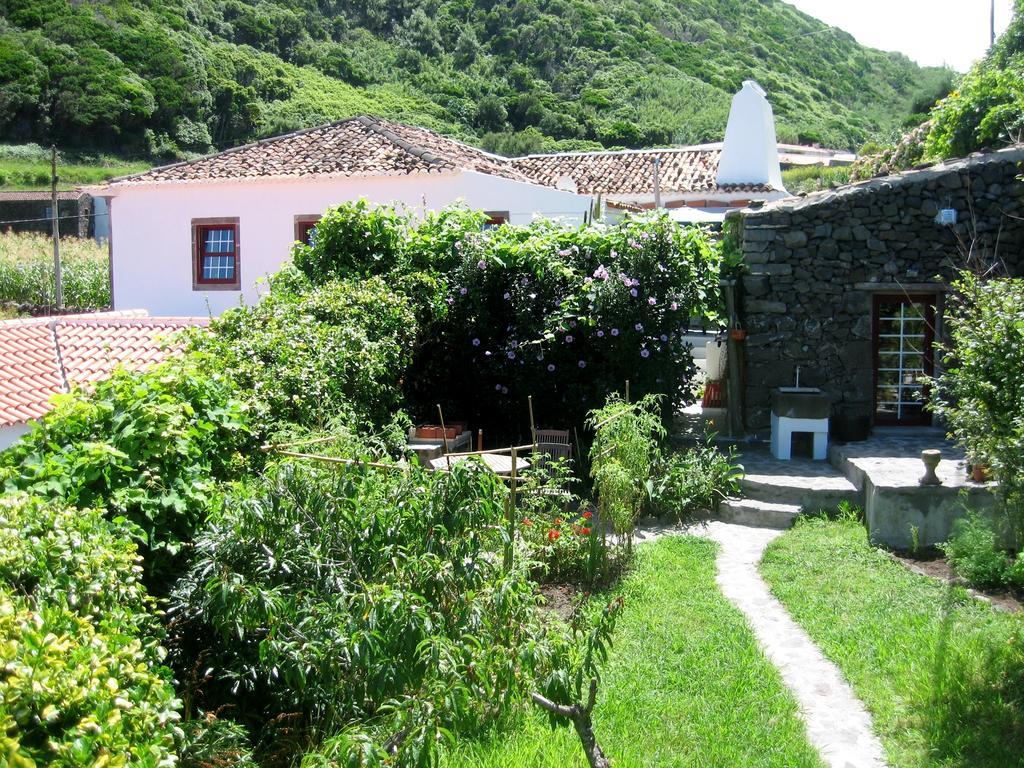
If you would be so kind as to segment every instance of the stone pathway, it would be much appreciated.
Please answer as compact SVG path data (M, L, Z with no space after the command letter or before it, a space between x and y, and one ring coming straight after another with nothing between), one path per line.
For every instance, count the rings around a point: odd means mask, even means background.
M744 526L716 521L711 521L688 529L686 533L710 538L719 545L717 581L723 593L745 616L766 656L780 670L783 680L796 699L811 743L816 747L829 768L887 768L883 748L874 733L870 715L837 668L821 651L772 594L757 568L767 545L784 531ZM636 537L638 541L654 539L670 533L669 529L646 530Z

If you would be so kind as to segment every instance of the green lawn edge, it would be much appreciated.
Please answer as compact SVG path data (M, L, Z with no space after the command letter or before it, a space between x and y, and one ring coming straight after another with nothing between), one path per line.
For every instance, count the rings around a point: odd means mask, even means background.
M695 537L669 537L638 547L636 567L615 591L626 599L594 715L597 737L616 768L633 766L746 768L822 766L816 751L809 743L793 697L784 686L777 671L762 654L741 613L723 597L715 581L715 543ZM485 740L460 743L442 759L443 766L473 766L477 768L581 768L586 765L576 734L566 727L552 730L537 710L527 708L517 723Z
M854 521L803 520L769 546L760 567L774 594L842 672L873 715L876 730L884 745L892 768L945 767L1000 768L1024 765L1024 649L1021 616L1004 613L970 596L964 589L913 573L868 542L864 526Z

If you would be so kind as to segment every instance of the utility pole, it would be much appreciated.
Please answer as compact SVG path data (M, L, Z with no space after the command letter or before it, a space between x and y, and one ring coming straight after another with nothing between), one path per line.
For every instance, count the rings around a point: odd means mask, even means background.
M63 309L62 284L62 275L60 251L59 233L58 196L57 187L58 183L57 170L57 153L56 146L51 146L51 216L53 247L55 287L55 305L58 310Z
M996 40L996 25L995 12L996 0L991 0L990 27L990 47L994 47Z
M661 160L659 156L652 157L653 170L654 192L654 205L655 209L661 209L660 168L660 164Z

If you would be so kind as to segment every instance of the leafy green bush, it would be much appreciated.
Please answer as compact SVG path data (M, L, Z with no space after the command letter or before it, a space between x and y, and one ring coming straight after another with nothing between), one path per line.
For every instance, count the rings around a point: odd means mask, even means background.
M943 350L944 368L932 391L932 406L948 425L948 429L965 448L972 461L989 465L998 483L996 489L1009 535L1009 544L1019 550L1024 543L1024 378L1024 280L1006 278L982 280L964 271L955 286L956 291L948 301L945 321L950 341Z
M423 764L444 733L472 730L501 712L530 670L535 598L522 557L507 571L500 558L506 490L494 474L478 466L457 465L450 473L394 472L352 467L309 469L285 464L247 492L233 495L197 542L195 563L179 586L174 603L183 636L209 646L201 652L212 677L230 691L243 692L241 718L264 723L283 713L300 713L313 742L335 733L322 752L344 763L353 749L383 758L385 742L398 749L403 764Z
M976 516L957 521L950 539L942 547L955 571L973 585L980 588L994 588L1005 584L1010 561L1004 549L1000 544L998 534L992 523Z
M0 303L26 304L41 307L54 306L54 272L52 240L44 235L33 233L8 233L0 235ZM62 293L65 306L78 309L102 309L110 306L110 289L108 255L106 247L89 239L61 238L62 267Z
M172 765L178 708L167 670L161 666L164 652L158 643L152 602L140 583L136 551L123 526L105 520L99 511L61 508L19 494L0 500L0 655L4 665L0 680L0 751L5 765Z
M446 242L438 260L455 262L445 276L448 282L448 311L423 332L422 346L406 383L412 409L426 414L440 398L447 411L469 420L495 435L516 435L526 397L533 394L537 423L568 426L581 424L589 410L601 406L608 392L621 390L627 380L638 397L648 393L663 393L666 413L688 394L694 370L690 350L684 339L691 316L714 316L718 308L718 251L704 230L681 228L664 216L630 219L618 226L594 226L574 231L549 222L485 231L468 231L448 249Z
M299 244L294 248L293 259L294 265L316 285L334 279L348 277L367 277L386 274L396 270L403 251L404 231L408 221L391 207L371 205L364 198L354 202L328 209L317 223L314 243L310 245Z
M652 469L651 476L647 483L648 494L647 507L652 515L681 521L697 514L711 512L722 499L739 491L739 480L742 476L743 470L731 445L726 453L715 447L709 435L706 442L689 448L661 455Z
M211 324L209 333L195 333L192 344L207 370L225 371L245 393L251 410L251 421L265 433L290 425L322 426L344 414L357 424L368 422L378 426L388 423L401 403L400 380L410 360L416 335L416 322L410 300L395 291L381 278L338 280L314 286L293 268L287 267L270 281L270 292L256 304L229 310Z
M254 447L242 404L236 399L234 387L226 378L186 360L174 360L145 373L118 372L87 394L79 392L57 397L55 408L12 448L0 453L0 480L8 493L21 490L83 509L101 505L111 517L126 517L131 535L144 552L147 575L153 585L165 576L219 494L218 482L237 478L249 460L246 454Z
M660 416L660 404L657 396L649 395L635 403L626 402L617 395L611 395L603 408L593 411L588 418L588 426L595 432L590 451L591 472L598 501L599 518L602 524L608 524L616 533L630 537L639 516L646 493L646 486L659 455L659 442L666 434Z

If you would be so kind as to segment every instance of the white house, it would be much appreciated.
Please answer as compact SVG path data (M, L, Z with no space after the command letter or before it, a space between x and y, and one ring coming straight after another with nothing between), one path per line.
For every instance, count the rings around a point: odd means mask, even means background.
M494 222L526 223L537 215L579 224L590 218L592 197L539 184L515 169L509 161L426 130L366 116L264 140L193 161L162 167L113 181L89 190L109 203L113 307L144 307L155 315L218 314L244 300L256 301L259 279L279 269L295 240L304 238L323 211L338 203L363 197L373 203L405 205L414 212L439 209L459 200L490 213Z
M512 165L525 175L544 184L570 186L580 193L600 196L611 218L622 211L666 207L678 221L722 221L727 210L745 207L755 201L771 201L789 196L782 182L780 161L785 147L777 144L773 111L762 88L755 81L747 81L733 99L724 142L681 147L635 150L539 154L513 159Z

